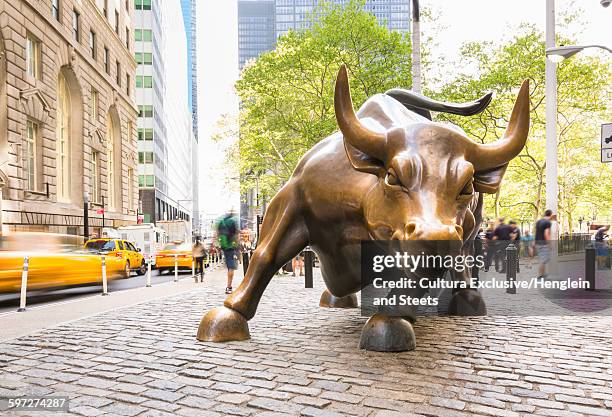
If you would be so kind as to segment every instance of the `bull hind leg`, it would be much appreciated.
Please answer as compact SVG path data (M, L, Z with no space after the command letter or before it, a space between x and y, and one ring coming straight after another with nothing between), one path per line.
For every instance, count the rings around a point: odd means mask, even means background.
M332 294L328 289L325 289L321 296L319 306L329 308L358 308L358 303L356 294L352 294L342 297L337 297Z
M277 270L296 255L306 246L308 239L307 229L297 207L297 201L292 192L290 187L286 185L272 201L267 211L261 230L260 241L250 261L246 275L239 286L225 301L223 306L214 309L205 314L200 323L197 335L197 340L220 342L234 340L245 340L250 338L247 321L253 317L264 291Z

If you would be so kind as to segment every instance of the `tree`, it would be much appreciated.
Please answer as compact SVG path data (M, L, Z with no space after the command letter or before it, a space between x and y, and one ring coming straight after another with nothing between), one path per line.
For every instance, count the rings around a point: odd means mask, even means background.
M438 114L438 120L452 122L462 127L470 137L483 143L499 139L505 130L518 87L523 79L530 79L531 125L529 139L523 152L511 162L499 193L486 199L486 212L490 217L502 215L525 221L535 220L545 208L545 99L544 82L545 50L543 34L530 25L522 25L514 39L499 45L488 42L468 43L461 49L461 63L464 68L477 68L477 73L460 74L445 83L439 91L428 93L441 99L458 102L472 99L488 91L496 93L493 102L482 114L467 118L444 114ZM609 111L609 97L605 97L612 78L612 66L597 58L576 56L558 66L559 209L561 229L571 232L577 216L587 217L587 213L595 208L609 207L609 199L601 189L610 186L612 170L599 162L598 135L599 123ZM559 43L571 44L571 40L562 39Z
M392 32L379 24L374 16L362 10L364 1L351 0L346 6L326 4L318 9L311 18L313 22L311 30L291 31L279 38L275 49L262 55L245 67L236 86L241 102L239 129L240 173L244 179L243 188L252 188L255 175L259 176L259 188L263 195L273 195L290 176L298 161L307 150L337 129L333 107L333 94L335 77L341 64L346 64L349 71L354 105L358 107L370 96L398 86L409 88L411 84L411 50L409 38L397 32Z

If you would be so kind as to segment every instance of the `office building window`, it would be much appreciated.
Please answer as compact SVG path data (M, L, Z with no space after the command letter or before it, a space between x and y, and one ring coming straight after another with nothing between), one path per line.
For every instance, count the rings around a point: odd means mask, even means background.
M149 141L153 140L153 129L151 128L139 128L138 131L138 140L142 140Z
M70 193L70 150L71 146L70 139L71 120L70 115L70 95L66 81L61 72L58 77L57 99L56 134L56 147L57 156L56 160L57 170L56 179L57 187L57 195L58 201L68 201Z
M135 41L140 41L151 42L152 40L152 30L150 29L135 29Z
M115 157L114 140L114 126L110 114L107 114L106 136L107 146L107 182L108 206L114 210L116 201L115 198L115 165L114 161Z
M139 88L152 88L153 86L153 81L152 76L143 76L137 75L136 78L136 87Z
M121 66L119 61L117 59L116 64L116 82L118 86L121 86Z
M105 72L108 74L110 74L110 53L108 48L106 47L104 47L104 52L103 59L104 57L103 64L104 62Z
M38 131L38 124L28 119L26 127L26 142L24 172L25 170L25 177L28 190L37 190L37 167L37 153Z
M96 59L96 35L94 31L92 30L90 30L89 37L89 45L91 57L94 59Z
M155 182L154 177L153 175L139 175L139 187L154 187Z
M53 18L58 21L60 21L60 3L59 5L60 0L52 0L51 2L52 14Z
M91 91L91 111L92 121L95 121L94 122L98 120L99 96L99 95L98 91L92 88Z
M127 26L126 28L125 39L126 45L126 47L129 51L130 47L130 43L131 35L130 30Z
M93 202L97 203L101 202L101 190L100 157L100 153L96 151L92 151L92 190Z
M134 199L133 200L134 189L133 184L134 180L134 176L133 169L129 168L127 172L127 182L128 204L128 210L132 210L133 209L133 205Z
M119 13L116 9L115 11L115 31L118 36L119 34Z
M103 7L103 14L107 19L108 17L108 0L104 0Z
M133 130L133 124L131 120L130 119L127 123L127 138L128 142L132 142L134 141Z
M77 11L73 9L72 20L72 27L73 37L78 43L80 40L80 15Z
M150 118L154 117L153 116L153 106L151 105L139 105L139 117Z
M138 64L145 65L152 65L152 53L142 52L136 52L135 55L135 59Z
M131 94L131 78L129 74L127 72L126 75L126 93L129 97Z
M139 163L144 164L152 164L154 161L154 156L153 152L140 152L138 153L139 159Z
M151 0L135 0L135 9L138 10L151 10Z
M26 37L26 71L28 75L34 78L38 79L40 74L40 42L30 34L28 33Z

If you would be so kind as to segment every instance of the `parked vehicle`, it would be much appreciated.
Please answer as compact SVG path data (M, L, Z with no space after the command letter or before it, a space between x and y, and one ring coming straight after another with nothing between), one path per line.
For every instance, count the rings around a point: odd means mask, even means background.
M185 220L175 220L161 221L161 220L156 222L156 226L161 228L166 231L167 235L167 242L184 242L191 243L191 223Z
M152 259L152 264L155 265L157 253L164 248L168 241L166 231L150 223L143 224L119 227L118 230L121 239L133 242L135 246L141 250L146 262L150 259Z
M82 237L58 234L38 232L17 232L0 236L0 293L16 292L20 290L25 255L29 258L27 289L33 290L78 285L102 283L102 269L100 256L82 250ZM123 265L117 258L111 258L106 261L107 280L111 280L121 276Z
M147 271L147 266L143 256L139 249L134 246L133 243L123 239L101 238L87 240L84 248L98 254L105 253L108 259L114 257L122 261L124 278L129 278L133 270L139 275L143 275Z
M167 244L162 251L159 252L156 257L156 268L159 270L160 274L166 271L173 271L175 267L175 256L177 263L177 269L184 270L191 270L193 260L192 251L192 247L190 243L180 242L173 242Z

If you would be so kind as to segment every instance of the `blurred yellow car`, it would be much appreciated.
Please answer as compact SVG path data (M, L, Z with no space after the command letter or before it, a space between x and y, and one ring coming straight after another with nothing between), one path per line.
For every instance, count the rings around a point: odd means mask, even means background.
M105 254L107 259L114 258L120 261L122 265L124 278L129 278L133 270L139 275L145 274L147 270L147 266L144 257L132 242L126 240L105 237L87 240L85 244L85 249L94 253Z
M20 290L25 255L29 257L27 288L30 290L88 284L102 284L102 269L100 256L85 252L81 250L82 238L76 236L38 232L17 232L0 236L0 293L16 292ZM114 259L108 259L106 263L107 279L111 280L120 277L122 270L122 264Z
M193 261L192 248L189 243L173 242L166 244L163 250L159 251L156 256L156 268L162 273L165 271L173 271L175 267L175 254L176 256L178 270L191 270Z

